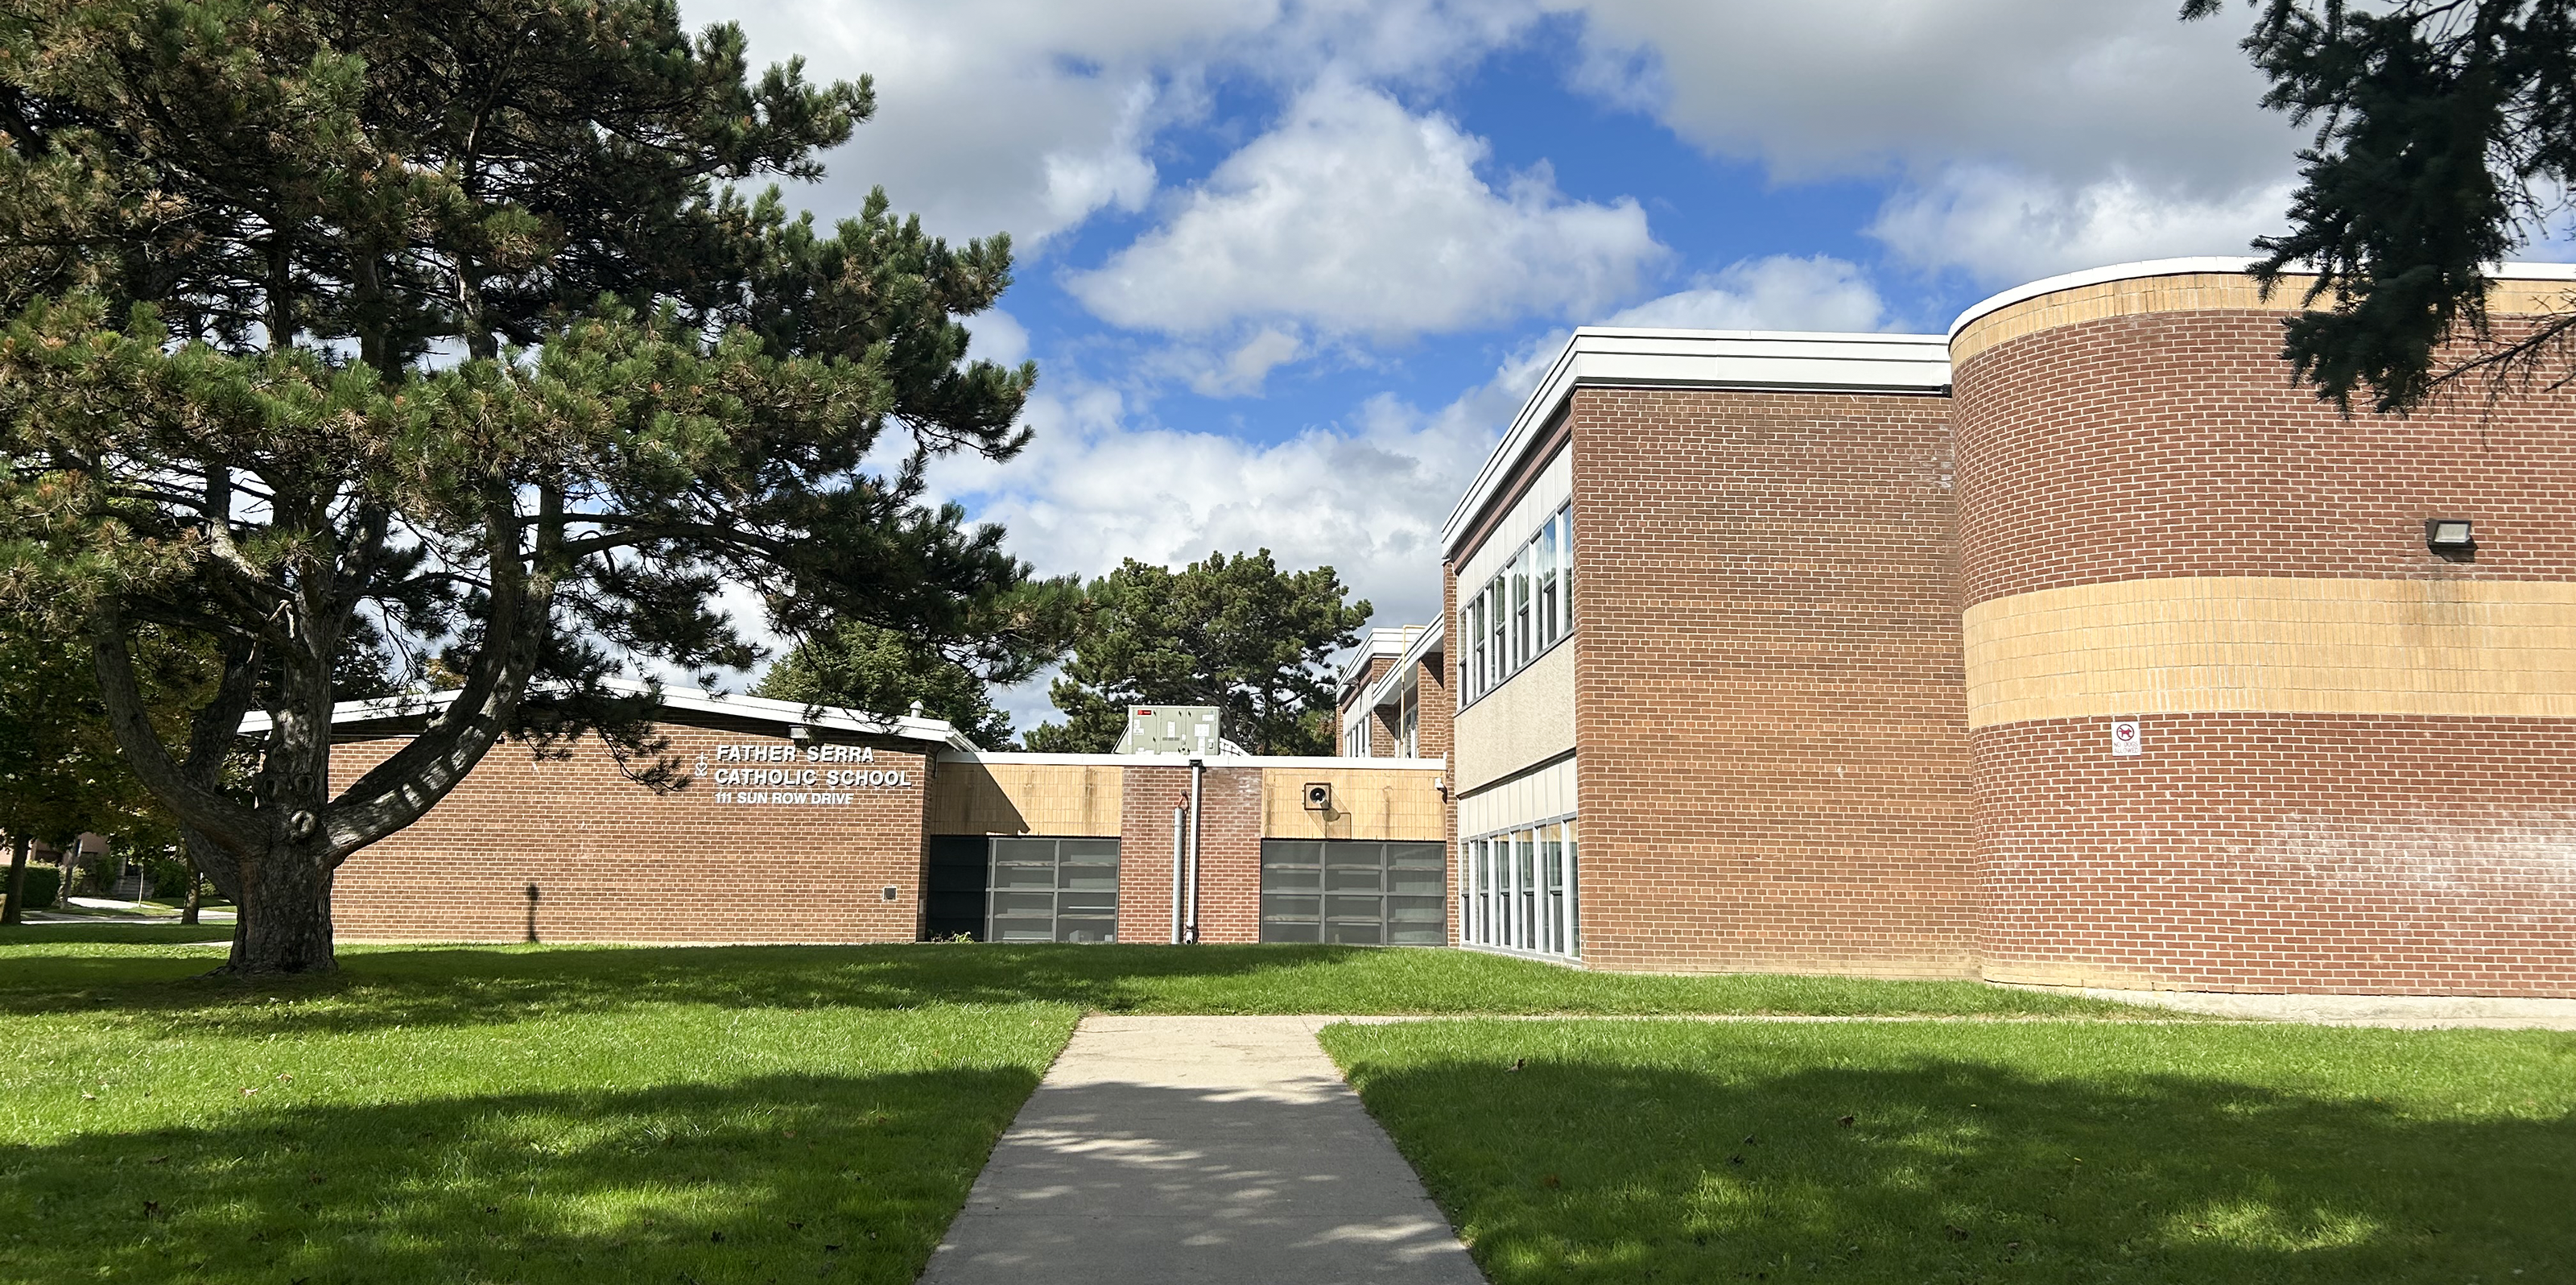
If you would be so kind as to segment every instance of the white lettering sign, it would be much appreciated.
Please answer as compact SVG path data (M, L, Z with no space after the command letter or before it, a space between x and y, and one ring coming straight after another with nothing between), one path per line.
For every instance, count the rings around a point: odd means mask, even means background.
M776 742L724 743L698 756L696 774L718 788L716 803L737 806L838 806L853 803L858 790L911 789L915 783L911 771L904 769L849 767L806 767L799 764L875 764L873 746L826 744L801 746Z

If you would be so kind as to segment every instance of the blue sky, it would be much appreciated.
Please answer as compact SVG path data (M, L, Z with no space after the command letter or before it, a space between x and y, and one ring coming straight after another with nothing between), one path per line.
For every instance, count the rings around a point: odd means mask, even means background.
M1032 450L1012 464L953 461L933 477L942 492L1010 529L1017 552L1046 573L1100 574L1127 556L1162 562L1267 546L1289 565L1330 564L1393 625L1437 612L1437 525L1568 329L1577 324L1936 331L1984 294L2060 271L2163 255L2236 253L2279 222L2301 133L2257 105L2261 87L2234 46L2248 16L2181 25L2175 0L1494 0L1472 5L1429 0L1092 0L1082 5L945 0L683 0L688 22L740 21L761 61L803 55L814 77L874 75L881 111L796 198L828 221L878 185L943 236L1012 233L1020 271L999 312L972 323L981 353L1040 364ZM1046 712L1040 688L1010 695L1023 727Z

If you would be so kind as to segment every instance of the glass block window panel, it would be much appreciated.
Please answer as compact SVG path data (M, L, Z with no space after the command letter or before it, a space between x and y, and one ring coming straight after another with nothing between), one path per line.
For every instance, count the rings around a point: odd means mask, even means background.
M1262 845L1261 940L1267 942L1313 942L1362 945L1441 945L1447 941L1446 850L1444 844L1361 841L1265 840Z
M1003 942L1111 942L1116 940L1119 841L1111 838L1056 838L995 836L984 840L988 853L984 940Z

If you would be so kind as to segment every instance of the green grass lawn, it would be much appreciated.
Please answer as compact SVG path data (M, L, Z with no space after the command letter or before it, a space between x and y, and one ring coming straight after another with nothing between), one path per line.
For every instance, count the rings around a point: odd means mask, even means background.
M910 1281L927 1259L988 1151L1083 1012L1844 1012L2040 1016L2129 1010L1968 985L1763 977L1675 979L1602 976L1471 953L1312 947L352 948L330 977L246 983L204 975L222 959L228 928L65 923L0 931L0 1280L593 1282Z
M1449 1021L1326 1029L1323 1041L1451 1216L1495 1285L1571 1281L2412 1282L2560 1285L2576 1279L2576 1035L2543 1032L2354 1030L2242 1024L2047 1023L1757 1024Z

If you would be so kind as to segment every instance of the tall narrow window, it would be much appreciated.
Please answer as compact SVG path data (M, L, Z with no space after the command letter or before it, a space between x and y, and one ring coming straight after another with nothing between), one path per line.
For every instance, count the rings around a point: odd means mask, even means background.
M1419 757L1418 733L1420 710L1419 686L1409 686L1403 690L1400 707L1398 756L1409 759Z
M1582 955L1584 951L1584 907L1582 903L1582 862L1574 853L1574 832L1578 821L1566 821L1566 955Z
M1515 866L1512 870L1512 889L1517 895L1511 912L1521 921L1514 925L1518 936L1513 944L1525 951L1538 949L1538 837L1526 829L1515 835Z
M1558 568L1559 558L1558 529L1556 519L1552 516L1542 528L1536 544L1536 601L1535 612L1538 649L1544 650L1554 644L1560 634L1558 599Z
M1512 562L1509 570L1513 623L1512 638L1514 672L1527 665L1534 655L1531 613L1531 575L1532 549L1526 545Z
M1480 942L1480 906L1478 902L1478 883L1482 854L1481 840L1461 844L1462 874L1459 887L1462 899L1460 921L1462 942Z
M1511 675L1512 671L1507 656L1508 618L1504 577L1498 574L1488 585L1485 595L1488 606L1488 637L1493 660L1492 683L1497 686Z
M1542 927L1540 948L1551 953L1567 953L1565 919L1566 897L1566 870L1562 839L1563 825L1541 826L1540 877L1542 895L1540 913Z
M1487 688L1488 659L1484 623L1484 597L1480 594L1462 610L1462 630L1470 646L1472 667L1467 689L1471 697L1480 696Z
M1574 505L1567 505L1556 511L1556 546L1559 566L1556 575L1556 609L1564 613L1567 633L1574 633Z

